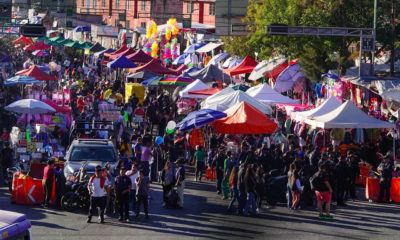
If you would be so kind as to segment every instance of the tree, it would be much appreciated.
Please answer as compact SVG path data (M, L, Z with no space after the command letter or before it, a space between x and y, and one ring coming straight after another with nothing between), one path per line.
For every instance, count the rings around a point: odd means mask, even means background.
M350 65L351 57L349 50L350 43L359 42L359 38L330 37L326 36L285 36L267 35L265 31L265 26L273 24L285 24L291 26L345 27L368 28L372 28L373 24L373 0L265 0L250 0L250 2L245 20L251 32L247 37L242 39L241 42L246 41L242 46L246 46L247 51L255 51L259 52L258 59L268 59L275 55L279 54L291 58L299 58L302 69L312 81L318 81L323 73L330 69L336 68L342 75ZM390 11L379 9L379 19L390 19ZM384 7L393 0L381 0ZM332 55L340 55L334 59ZM229 48L229 43L224 46Z

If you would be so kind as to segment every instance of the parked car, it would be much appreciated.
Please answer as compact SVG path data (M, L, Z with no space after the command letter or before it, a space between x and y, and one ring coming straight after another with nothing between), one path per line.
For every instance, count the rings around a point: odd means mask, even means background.
M9 211L0 210L0 235L1 239L18 239L31 240L32 238L31 224L29 220L27 218L25 214L18 213Z

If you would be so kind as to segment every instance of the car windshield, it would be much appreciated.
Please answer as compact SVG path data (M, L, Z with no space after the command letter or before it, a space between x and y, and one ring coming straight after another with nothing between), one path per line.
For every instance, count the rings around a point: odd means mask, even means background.
M116 162L116 158L113 147L88 147L84 146L86 147L74 147L71 152L71 155L70 160L73 161L93 161L112 162Z

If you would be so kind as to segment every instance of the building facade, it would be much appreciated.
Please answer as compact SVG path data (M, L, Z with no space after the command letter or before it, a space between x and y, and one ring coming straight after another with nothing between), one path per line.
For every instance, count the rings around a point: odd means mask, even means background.
M170 17L175 17L179 23L184 19L188 19L192 18L192 23L201 23L215 26L215 0L199 0L195 1L185 0L76 0L76 14L93 15L97 15L101 16L102 21L100 24L131 29L135 27L146 27L146 23L152 18L157 24L165 24Z
M223 36L238 35L242 35L247 34L245 31L245 25L242 20L246 15L249 2L248 0L223 0L221 1L217 0L215 4L216 16L215 25L216 27L215 31L217 35Z

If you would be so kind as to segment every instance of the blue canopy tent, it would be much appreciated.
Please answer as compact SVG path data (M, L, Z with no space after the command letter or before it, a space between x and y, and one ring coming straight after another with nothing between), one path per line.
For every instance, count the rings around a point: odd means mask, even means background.
M110 53L115 52L115 50L111 48L109 48L98 52L96 52L93 54L95 57L99 57L103 55L105 54L103 53Z
M188 54L183 54L181 55L177 58L174 60L172 64L175 65L179 65L184 64L185 60L185 59Z
M220 53L216 55L209 61L208 65L212 64L214 65L218 64L222 61L228 58L229 57L231 56L225 52L221 52L223 53Z
M6 80L4 83L5 86L24 85L27 84L42 84L42 82L32 77L23 75L18 75L13 77L12 77Z
M74 30L73 28L73 32L89 32L91 31L91 27L89 26L77 26Z
M196 52L196 50L204 46L205 45L207 44L203 42L199 42L201 43L196 43L189 46L184 50L184 53L192 54Z
M123 55L122 55L116 59L115 60L108 63L107 66L107 67L112 68L133 68L137 67L137 65L128 59Z

